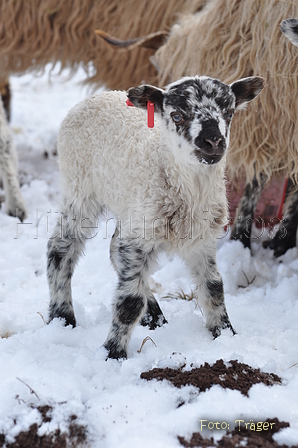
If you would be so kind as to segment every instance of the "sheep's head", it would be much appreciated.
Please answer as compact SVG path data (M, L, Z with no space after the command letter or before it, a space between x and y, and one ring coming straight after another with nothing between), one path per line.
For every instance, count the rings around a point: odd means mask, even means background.
M230 126L235 110L242 108L245 104L253 99L260 93L264 86L264 79L259 77L250 77L236 81L230 85L225 84L216 79L203 76L186 77L170 84L164 90L150 85L144 85L128 90L128 99L137 107L146 108L148 100L154 103L156 112L161 113L162 138L166 139L168 144L174 152L176 158L193 164L198 162L209 165L218 163L223 157L229 144L229 138Z

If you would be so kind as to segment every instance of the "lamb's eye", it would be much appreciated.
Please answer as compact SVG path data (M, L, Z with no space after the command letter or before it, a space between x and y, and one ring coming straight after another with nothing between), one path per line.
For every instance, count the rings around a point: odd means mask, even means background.
M175 124L181 124L183 121L183 119L181 115L175 112L174 111L171 115L171 117Z
M232 120L233 116L233 110L232 112L231 110L227 112L227 120L230 121Z

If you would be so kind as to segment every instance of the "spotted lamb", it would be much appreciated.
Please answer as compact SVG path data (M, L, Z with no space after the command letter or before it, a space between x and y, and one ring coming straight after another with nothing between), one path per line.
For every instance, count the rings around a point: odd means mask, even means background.
M85 240L91 237L99 217L106 217L108 209L117 219L116 229L111 241L110 250L111 261L118 275L118 284L113 305L113 319L109 334L104 344L110 358L126 358L128 344L133 327L139 321L153 329L166 321L149 287L148 280L160 251L177 254L182 257L189 269L196 285L195 294L202 306L208 328L214 337L220 336L221 329L228 328L234 333L225 305L223 283L216 264L216 245L228 220L228 212L225 183L225 167L231 122L234 112L260 93L264 85L264 78L252 77L241 79L229 85L205 76L183 78L167 86L164 90L150 85L144 85L124 91L110 91L85 99L72 109L62 124L58 138L58 154L63 186L62 218L48 244L48 263L47 270L50 293L49 319L64 318L66 324L76 325L71 294L71 279L75 265L83 251ZM153 130L147 127L143 110L149 101L155 104L156 120ZM126 102L127 96L135 107L127 107Z

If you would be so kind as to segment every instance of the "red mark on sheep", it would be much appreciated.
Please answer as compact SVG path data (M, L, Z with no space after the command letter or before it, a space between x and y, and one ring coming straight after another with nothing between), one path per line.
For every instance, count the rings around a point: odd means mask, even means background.
M154 103L150 102L148 102L147 105L147 124L149 128L153 128L154 126ZM128 98L126 101L126 105L130 107L133 107L134 105Z

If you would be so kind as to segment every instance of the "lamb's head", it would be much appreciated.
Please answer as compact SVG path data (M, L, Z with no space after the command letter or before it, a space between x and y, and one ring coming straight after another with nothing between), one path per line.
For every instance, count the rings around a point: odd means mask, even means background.
M174 151L175 158L189 164L201 163L211 165L218 163L226 153L229 143L230 126L235 110L242 108L245 104L253 99L260 93L264 86L264 79L259 77L252 77L241 79L229 85L223 83L218 80L204 76L196 76L194 77L185 77L168 85L164 90L150 85L144 85L128 90L128 99L137 107L146 109L148 101L153 102L155 106L155 111L161 114L161 139Z

